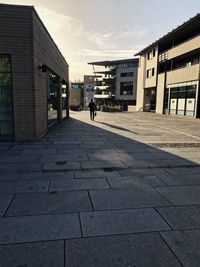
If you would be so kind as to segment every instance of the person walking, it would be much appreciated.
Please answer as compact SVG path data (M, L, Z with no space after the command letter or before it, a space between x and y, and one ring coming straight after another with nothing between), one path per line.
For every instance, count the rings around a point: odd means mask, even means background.
M93 99L91 99L91 101L88 106L90 110L90 119L93 120L94 120L96 107L95 102L94 104Z

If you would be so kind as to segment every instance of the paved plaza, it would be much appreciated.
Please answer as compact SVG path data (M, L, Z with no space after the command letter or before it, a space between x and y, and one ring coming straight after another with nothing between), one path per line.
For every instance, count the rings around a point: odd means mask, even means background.
M0 142L0 267L91 267L122 267L126 266L135 267L166 267L187 266L196 267L200 265L200 121L192 118L170 116L147 113L98 113L95 121L89 120L89 112L71 112L71 118L56 127L52 128L46 136L35 142L23 143Z

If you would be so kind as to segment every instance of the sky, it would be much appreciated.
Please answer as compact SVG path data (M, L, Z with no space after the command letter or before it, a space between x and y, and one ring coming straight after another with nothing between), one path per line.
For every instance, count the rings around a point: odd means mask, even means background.
M114 60L132 58L136 52L138 52L156 40L172 30L200 12L200 0L99 0L5 0L1 0L0 3L30 5L34 6L41 19L65 58L69 65L70 81L83 80L83 75L92 75L93 70L91 66L86 63L107 60Z

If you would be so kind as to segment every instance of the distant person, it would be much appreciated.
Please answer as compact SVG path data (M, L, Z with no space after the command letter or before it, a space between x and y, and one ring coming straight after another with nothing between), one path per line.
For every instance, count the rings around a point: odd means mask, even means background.
M90 109L90 119L93 120L94 120L96 107L95 102L94 104L93 99L91 99L91 101L88 106Z

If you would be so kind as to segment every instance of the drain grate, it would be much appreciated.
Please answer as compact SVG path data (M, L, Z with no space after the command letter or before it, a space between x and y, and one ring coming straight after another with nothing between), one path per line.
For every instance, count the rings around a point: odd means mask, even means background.
M65 165L66 163L66 161L60 161L55 163L57 164L55 165Z

